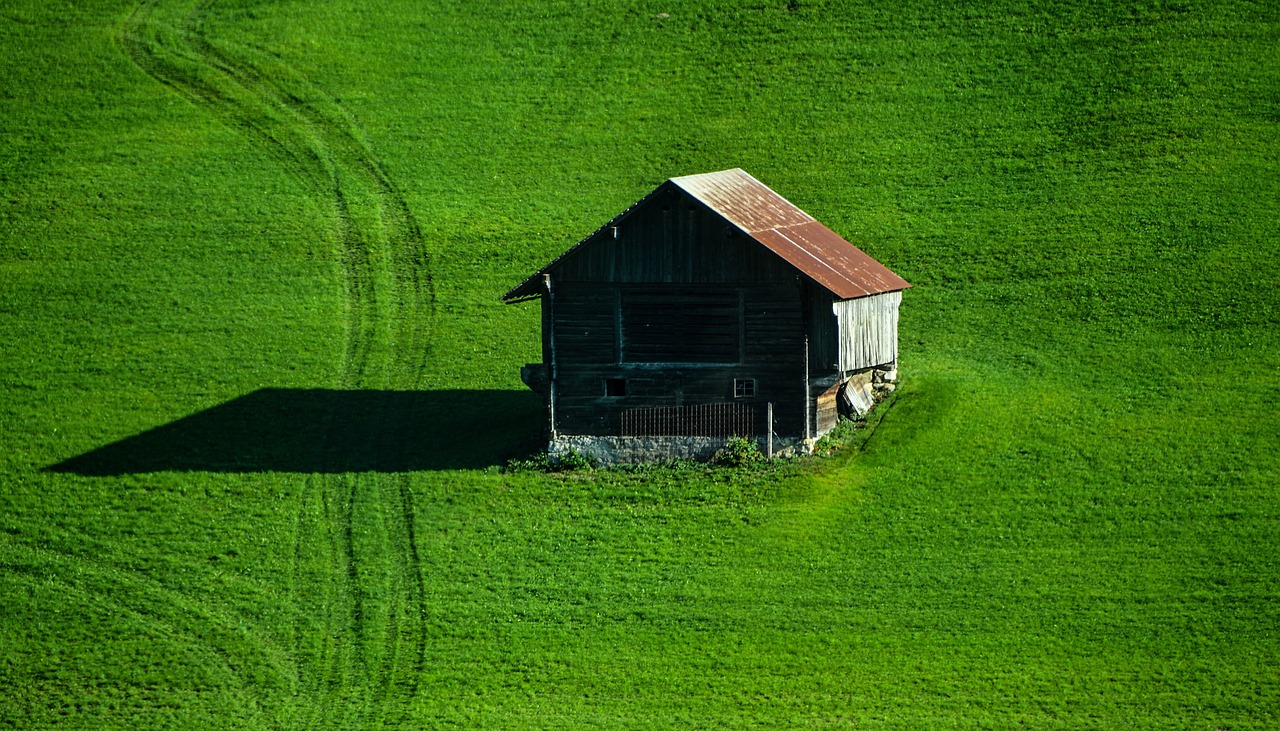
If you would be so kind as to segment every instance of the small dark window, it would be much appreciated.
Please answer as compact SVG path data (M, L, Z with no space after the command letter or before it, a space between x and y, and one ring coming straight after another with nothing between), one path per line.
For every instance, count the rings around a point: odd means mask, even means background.
M756 396L756 379L734 379L734 398L752 398Z
M626 393L626 379L616 378L605 379L605 393L606 397L625 397Z

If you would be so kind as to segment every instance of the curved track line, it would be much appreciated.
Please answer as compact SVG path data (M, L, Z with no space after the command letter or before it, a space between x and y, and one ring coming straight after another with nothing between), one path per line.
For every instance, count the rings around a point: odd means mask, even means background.
M260 684L246 678L255 667L254 678L262 678L262 669L285 681L290 677L283 666L289 663L279 647L244 627L243 618L230 617L216 608L206 606L141 574L129 572L86 558L42 547L0 542L0 557L4 557L6 575L29 583L56 586L68 594L80 597L90 606L111 608L113 617L127 617L153 631L149 634L189 648L195 653L209 657L238 688L238 704L250 718L261 718L265 699ZM260 660L246 660L251 655L264 655Z
M129 58L148 75L255 140L314 196L331 204L345 291L346 336L338 381L343 388L384 390L415 388L425 368L435 297L423 235L404 198L370 148L350 114L276 57L260 50L213 40L204 29L214 0L143 0L126 19L119 40ZM298 702L312 706L304 727L380 725L393 716L402 721L423 667L426 651L422 612L425 586L420 567L409 476L365 474L313 476L299 502L294 588L300 614L294 652L301 693ZM412 417L388 395L378 404L374 430L363 435L367 449L384 453L402 448L395 437ZM349 436L344 414L333 414L328 441ZM304 572L319 555L327 568ZM324 535L317 546L307 529L313 527ZM318 633L307 620L317 617L324 626ZM320 643L307 640L322 633Z

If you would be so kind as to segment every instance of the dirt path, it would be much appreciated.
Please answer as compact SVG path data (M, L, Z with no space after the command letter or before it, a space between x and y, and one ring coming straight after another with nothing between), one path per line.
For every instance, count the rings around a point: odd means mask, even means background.
M361 423L376 425L361 433L362 448L392 464L406 447L397 438L412 416L387 392L416 388L426 366L435 296L423 236L405 200L365 140L353 116L273 54L215 37L206 26L215 0L143 0L123 23L120 42L127 56L148 75L245 134L289 171L310 195L330 206L334 228L328 238L336 243L345 294L345 338L337 382L340 388L383 391ZM407 475L370 473L310 476L299 501L292 595L298 618L292 650L295 679L294 707L280 713L280 725L310 728L374 727L399 724L416 690L424 659L423 583L414 528L414 505ZM333 413L327 439L350 438L353 414Z

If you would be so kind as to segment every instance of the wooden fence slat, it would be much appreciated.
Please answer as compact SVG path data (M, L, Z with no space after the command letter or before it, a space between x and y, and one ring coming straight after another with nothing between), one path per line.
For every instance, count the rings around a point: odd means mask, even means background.
M632 437L661 436L690 436L724 438L736 436L753 437L756 432L756 422L754 408L749 404L721 403L639 408L622 411L621 417L622 435Z

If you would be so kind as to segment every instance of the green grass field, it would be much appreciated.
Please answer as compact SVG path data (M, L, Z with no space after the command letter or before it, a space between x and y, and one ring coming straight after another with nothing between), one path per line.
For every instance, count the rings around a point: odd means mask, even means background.
M0 728L106 729L635 728L1277 729L1280 722L1280 5L1264 2L654 2L260 2L256 0L16 0L0 9ZM501 470L536 440L541 416L517 369L539 357L537 305L501 306L499 295L668 177L741 166L908 279L900 333L903 386L877 426L834 456L740 471L692 466L550 474Z

